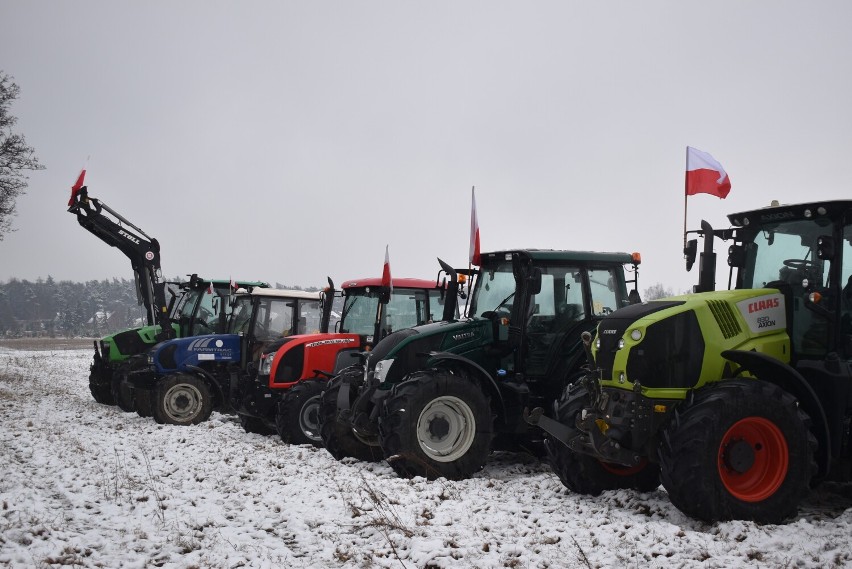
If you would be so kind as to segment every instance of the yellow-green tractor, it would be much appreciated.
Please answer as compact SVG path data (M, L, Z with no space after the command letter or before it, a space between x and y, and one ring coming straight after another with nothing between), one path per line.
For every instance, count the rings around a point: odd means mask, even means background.
M698 285L693 293L624 307L603 319L586 341L589 364L584 378L567 387L554 407L553 420L536 408L527 419L548 432L547 448L552 468L570 490L591 495L617 488L655 489L661 481L674 505L686 514L704 520L742 519L775 524L795 516L801 500L819 480L852 480L852 243L852 200L770 206L729 216L730 228L716 231L705 222L697 233L705 238ZM729 290L715 291L715 240L728 241ZM688 269L695 260L697 239L686 247Z

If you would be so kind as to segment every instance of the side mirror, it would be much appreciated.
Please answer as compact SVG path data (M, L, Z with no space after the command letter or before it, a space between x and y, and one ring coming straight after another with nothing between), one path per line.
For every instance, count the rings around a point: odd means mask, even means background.
M542 281L542 275L540 267L534 267L529 278L530 285L529 290L530 294L533 295L537 294L541 291Z
M686 248L685 246L684 250L684 254L686 261L686 268L687 272L691 271L697 256L697 239L692 239L687 242Z
M728 252L728 265L731 267L741 268L745 266L745 261L746 255L744 246L735 244L730 246Z
M833 260L835 257L835 247L833 238L829 236L819 236L817 239L817 257L822 260Z

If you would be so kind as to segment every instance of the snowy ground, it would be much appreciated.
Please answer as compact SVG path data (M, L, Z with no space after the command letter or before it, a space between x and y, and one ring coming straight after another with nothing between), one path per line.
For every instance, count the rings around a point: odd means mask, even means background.
M164 426L92 401L86 383L91 350L28 351L0 348L0 566L16 567L398 567L820 567L852 566L852 488L845 486L822 487L806 501L798 518L780 527L738 522L706 524L688 519L670 505L662 488L648 494L620 491L593 498L568 493L549 469L527 455L495 453L485 470L470 480L458 482L398 479L386 464L337 463L323 449L282 444L277 438L246 434L231 416L214 414L211 421L192 428Z

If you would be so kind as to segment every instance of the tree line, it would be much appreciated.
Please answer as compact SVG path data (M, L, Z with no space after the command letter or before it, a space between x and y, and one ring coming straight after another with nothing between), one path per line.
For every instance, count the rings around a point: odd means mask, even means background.
M5 283L0 283L0 337L99 337L146 324L144 307L138 304L134 280L118 278L81 282L57 281L50 276L32 281L14 278ZM315 287L286 286L275 282L276 288L316 291ZM182 279L174 278L175 283Z

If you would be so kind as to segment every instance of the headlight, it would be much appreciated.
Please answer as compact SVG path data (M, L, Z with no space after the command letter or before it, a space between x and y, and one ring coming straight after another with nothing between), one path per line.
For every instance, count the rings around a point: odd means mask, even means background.
M154 355L149 353L147 356L147 362L149 366L153 366L154 364Z
M631 339L638 342L642 337L642 334L641 330L637 329L633 329L630 333L630 335Z
M374 374L374 379L379 383L383 382L395 359L386 359L378 362L375 367Z
M600 350L601 345L601 341L599 337L595 339L595 348L596 350Z
M617 349L619 349L619 350L624 348L625 344L625 340L622 338L621 338L618 340Z
M258 371L258 375L270 375L271 369L275 354L271 353L264 356L266 357L262 356L261 359Z

